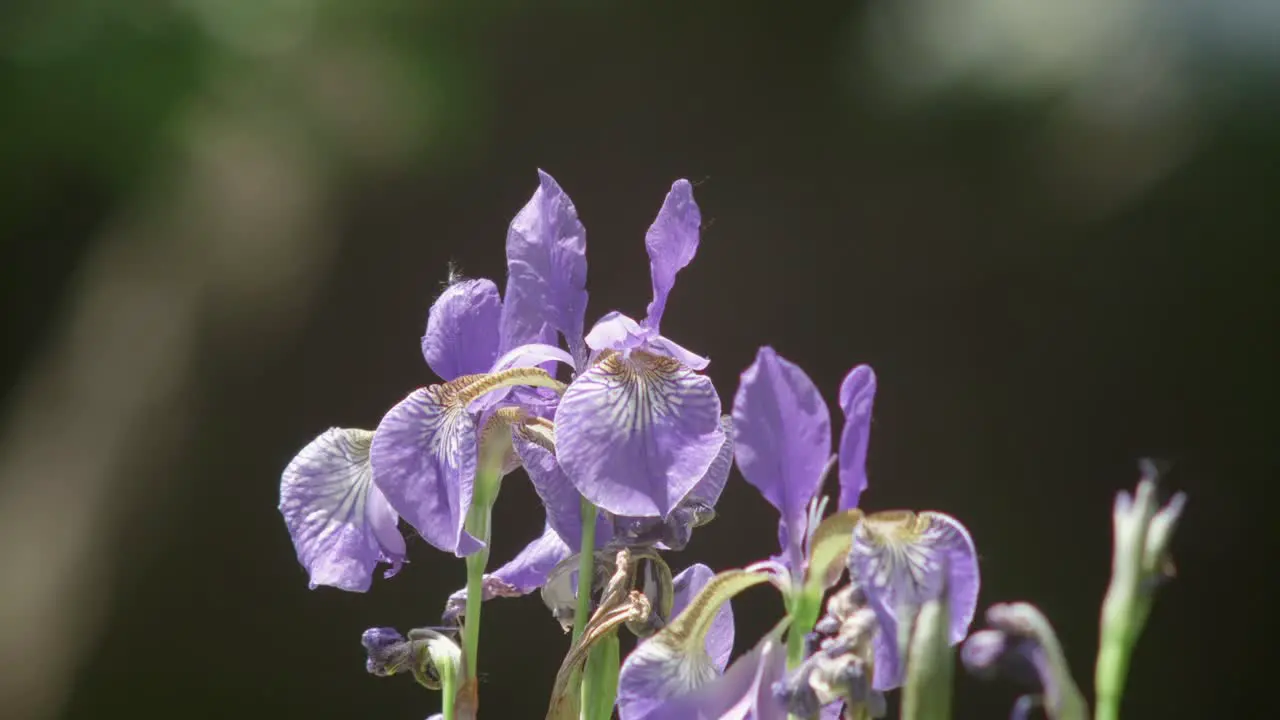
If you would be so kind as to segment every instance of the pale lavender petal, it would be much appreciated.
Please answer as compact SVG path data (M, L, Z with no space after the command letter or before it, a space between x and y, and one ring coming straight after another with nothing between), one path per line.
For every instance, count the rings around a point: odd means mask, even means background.
M582 496L561 468L552 452L514 433L512 441L526 471L546 510L548 523L575 554L581 546L582 523L581 504ZM602 514L597 515L595 545L600 548L612 538L612 523Z
M282 476L279 507L294 543L299 561L309 573L311 588L326 585L357 592L368 591L376 564L381 561L393 563L387 577L397 571L405 556L405 542L397 527L398 518L379 490L373 485L369 456L372 433L366 430L331 428L303 448L287 467Z
M652 334L633 319L617 311L611 311L598 320L586 337L585 342L590 349L598 351L606 350L627 351L641 346Z
M820 712L819 720L840 720L844 709L844 705L843 701L838 701L823 707Z
M504 351L527 343L547 340L544 330L547 326L564 336L574 357L585 363L583 340L584 315L587 303L586 280L586 234L569 197L549 174L539 170L539 186L530 200L511 222L506 241L508 276L502 318L502 338Z
M960 522L943 513L893 511L867 516L855 529L852 549L849 556L851 579L863 589L882 626L877 638L874 689L889 690L901 684L904 670L897 648L897 628L903 612L914 612L939 593L944 583L943 571L945 567L951 619L950 634L952 645L964 639L975 614L980 583L976 551L969 533Z
M709 364L709 359L692 352L680 345L660 335L655 335L646 342L645 349L655 353L670 357L695 370L704 370Z
M860 496L867 486L866 462L874 398L877 386L876 377L872 368L867 365L860 365L851 370L841 384L839 398L845 421L841 434L839 453L839 470L840 492L838 507L840 511L857 507Z
M731 601L726 600L712 621L706 636L705 649L717 671L723 672L733 651L734 639L734 623ZM700 590L713 578L715 573L705 564L697 563L687 568L673 578L674 597L671 618L675 618L697 595Z
M499 355L499 323L503 307L496 285L488 279L456 281L446 289L431 307L426 332L422 340L423 355L431 369L446 382L463 375L487 372Z
M618 515L666 517L708 470L725 442L720 425L720 401L711 380L670 359L634 350L629 359L613 352L576 378L563 395L556 414L558 460L578 490L596 506Z
M478 434L474 417L449 399L446 386L434 385L414 391L385 415L374 435L371 452L373 480L395 510L433 546L461 557L478 551L484 545L463 528L471 504L478 458Z
M548 523L539 537L531 542L510 561L491 573L485 573L482 582L482 600L487 601L496 597L517 597L529 594L543 586L554 567L573 553L554 529ZM445 623L453 623L463 616L468 592L463 588L450 595L442 618Z
M496 373L509 369L520 367L526 368L539 366L550 361L564 363L570 367L574 367L573 357L563 350L551 345L540 343L529 343L512 349L499 358L488 372Z
M692 184L682 178L674 183L655 220L646 234L646 248L649 254L653 293L653 299L648 307L645 326L656 331L660 325L668 296L673 287L677 273L691 262L698 248L701 219L700 211L693 197Z
M549 388L532 388L525 386L503 386L478 397L467 406L472 413L483 413L504 403L519 405L539 415L545 415L544 409L558 402L559 395ZM513 349L498 358L487 372L496 374L509 369L539 367L554 377L555 362L562 362L574 368L573 358L560 348L540 343L530 343Z
M741 657L720 677L686 694L664 700L632 703L635 707L631 713L625 713L620 694L619 708L621 720L785 720L787 716L786 707L773 695L772 686L783 678L786 668L785 648L773 636L767 636L756 648Z
M803 545L806 533L807 506L819 489L831 449L830 413L815 385L799 367L780 357L769 347L761 347L754 363L742 374L732 413L735 432L735 457L744 478L759 491L781 514L779 534L783 539L783 559L795 577L803 570Z

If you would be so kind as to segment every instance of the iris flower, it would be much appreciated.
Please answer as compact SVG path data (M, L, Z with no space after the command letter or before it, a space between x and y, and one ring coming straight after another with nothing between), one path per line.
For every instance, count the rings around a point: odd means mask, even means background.
M941 513L897 511L864 515L855 508L867 485L865 463L876 380L870 366L855 366L841 383L840 400L845 422L839 444L840 492L836 514L823 523L819 492L833 460L830 412L813 382L801 369L765 346L742 376L732 411L737 463L745 479L779 511L779 555L736 573L764 573L785 593L794 638L804 637L815 621L804 608L821 602L822 593L834 582L830 566L846 553L852 580L872 615L874 690L887 690L901 685L903 674L897 631L945 586L951 609L950 642L962 640L975 612L979 580L975 551L966 529L957 521ZM671 698L646 716L669 718L710 717L728 707L738 708L736 717L785 717L784 697L759 691L761 687L785 689L785 655L798 672L800 643L784 651L769 636L719 678L703 684L692 683L677 661L666 661L666 672L635 673L629 666L699 653L695 640L659 634L641 644L624 663L619 690L635 683L626 692ZM824 714L838 711L838 702L823 709Z
M311 586L332 585L346 590L367 591L377 561L391 562L393 573L403 560L405 547L396 525L401 516L436 548L464 557L485 546L464 527L477 491L496 494L496 488L476 488L477 475L499 477L516 466L508 437L512 421L554 412L554 396L539 395L532 387L564 389L542 366L559 362L574 364L573 355L551 344L562 335L571 351L583 356L582 326L586 302L585 233L571 201L549 174L539 172L539 189L511 223L507 238L508 276L505 301L491 280L461 280L450 285L432 306L421 348L428 365L445 382L416 390L385 414L376 431L331 429L314 440L291 462L282 477L280 506L302 565L311 574Z
M579 373L561 398L556 415L557 458L573 485L594 505L615 515L667 518L708 470L724 444L719 398L709 378L699 373L710 362L661 335L660 326L677 273L693 260L699 243L701 216L688 180L679 180L673 185L646 237L653 291L645 319L638 322L618 312L610 312L596 323L584 340L592 355L592 364Z

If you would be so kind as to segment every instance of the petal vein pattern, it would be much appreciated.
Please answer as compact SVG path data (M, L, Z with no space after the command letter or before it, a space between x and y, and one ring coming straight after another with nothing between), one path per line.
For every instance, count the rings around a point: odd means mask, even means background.
M579 491L597 506L617 515L666 517L706 473L724 445L724 435L720 421L720 401L710 380L671 359L635 350L626 356L611 352L573 382L565 392L556 414L558 461Z

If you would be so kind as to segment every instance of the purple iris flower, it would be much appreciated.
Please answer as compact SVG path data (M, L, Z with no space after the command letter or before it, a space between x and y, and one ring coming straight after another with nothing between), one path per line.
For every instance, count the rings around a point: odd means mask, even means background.
M482 459L482 441L497 407L513 387L528 381L499 382L511 370L557 360L572 364L572 357L550 344L559 332L572 348L579 345L586 302L585 233L572 202L549 175L540 171L540 186L511 224L507 237L508 279L505 301L499 297L496 285L488 280L466 280L450 286L432 307L422 345L427 364L447 382L416 390L384 416L375 434L371 452L375 483L398 513L432 545L461 557L479 551L485 544L464 529ZM514 458L499 456L500 472L515 469ZM494 425L493 432L509 432L505 425Z
M699 373L709 362L661 335L660 324L677 273L692 260L698 247L701 216L688 180L675 182L646 236L653 290L646 317L641 323L615 311L605 315L586 336L585 342L592 352L592 364L580 372L563 395L556 414L558 460L575 487L596 506L619 516L667 518L708 470L724 444L719 398L709 378Z
M733 408L737 463L744 476L780 512L779 537L782 553L780 559L795 585L803 576L809 540L819 518L812 505L820 490L831 447L830 413L814 383L798 366L778 356L772 348L762 347L752 365L743 373ZM903 672L897 645L897 627L904 613L912 613L937 594L945 567L952 616L951 637L953 644L963 639L976 611L979 578L975 548L966 529L955 518L936 512L889 511L867 515L855 528L849 562L851 577L863 590L881 625L876 650L874 689L885 690L901 685ZM840 444L840 511L852 508L867 485L865 463L876 380L870 366L855 367L843 380L839 396L846 421Z
M780 513L779 528L780 560L795 585L801 582L805 568L808 542L820 519L814 504L833 459L830 411L813 382L798 366L778 356L771 347L761 347L753 364L742 373L732 412L736 438L736 461L743 475ZM860 366L851 371L842 388L842 399L848 395L847 416L840 447L840 510L852 509L866 483L864 466L876 383L871 367Z
M445 382L416 390L384 416L376 431L330 429L297 454L282 476L280 506L301 563L311 575L311 586L330 585L351 591L367 591L375 564L390 561L393 573L404 559L405 543L396 526L401 516L435 547L464 556L484 546L463 528L474 495L477 470L486 462L502 473L515 468L516 457L494 432L507 432L501 408L515 406L525 415L546 416L554 412L554 396L540 395L529 386L559 386L549 375L535 367L562 362L575 365L574 357L553 345L560 335L577 357L586 357L582 333L586 300L585 233L570 199L549 175L539 171L539 188L511 223L507 238L508 276L505 302L491 280L456 281L433 303L421 347L425 360ZM481 449L490 446L500 448L495 457L482 457Z
M668 699L707 684L723 673L733 649L734 639L734 623L731 605L727 600L707 622L685 637L678 638L686 643L687 647L674 647L663 637L655 637L640 644L624 663L619 679L617 706L621 720L671 717L661 710ZM673 580L673 600L671 618L677 618L715 575L710 568L698 563L677 574Z

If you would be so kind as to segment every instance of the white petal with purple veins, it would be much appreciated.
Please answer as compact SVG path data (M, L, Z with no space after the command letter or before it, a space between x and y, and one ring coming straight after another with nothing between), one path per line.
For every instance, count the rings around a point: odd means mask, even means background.
M405 543L397 528L397 515L373 483L369 456L372 433L366 430L333 428L320 435L299 452L283 473L279 507L294 542L299 561L309 571L311 588L327 585L351 591L365 591L370 587L373 570L379 561L391 562L393 566L388 575L397 570L405 555Z

